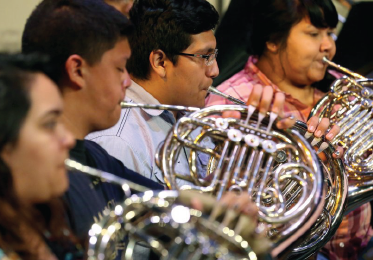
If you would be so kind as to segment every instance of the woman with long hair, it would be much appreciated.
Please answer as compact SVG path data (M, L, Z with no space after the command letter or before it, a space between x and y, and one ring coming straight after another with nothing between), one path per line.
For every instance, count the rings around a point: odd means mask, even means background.
M68 178L64 163L70 148L75 144L72 136L59 121L63 110L63 103L57 87L44 73L46 64L37 56L1 55L0 60L0 200L0 259L78 259L82 257L77 243L66 224L63 205L60 197L68 187Z

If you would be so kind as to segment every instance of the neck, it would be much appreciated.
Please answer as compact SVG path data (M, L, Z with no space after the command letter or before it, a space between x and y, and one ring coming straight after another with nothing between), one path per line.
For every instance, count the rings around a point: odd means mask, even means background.
M77 90L72 90L66 89L63 94L64 106L64 111L62 117L62 121L67 129L73 134L75 139L82 139L91 132L92 132L86 117L90 115L86 113L87 106L82 105L83 100L77 94L72 92Z
M149 80L141 80L136 78L132 78L132 80L142 87L144 89L149 93L162 104L173 105L174 105L171 98L170 97L170 93L172 93L168 86L162 78L156 77L151 76Z
M313 105L313 98L314 88L311 86L302 85L297 85L293 83L287 79L284 72L283 67L279 59L274 58L269 55L263 54L258 60L256 64L260 71L265 74L270 81L277 86L282 91L288 94L291 94L292 97L299 100L301 102L306 105L311 106Z

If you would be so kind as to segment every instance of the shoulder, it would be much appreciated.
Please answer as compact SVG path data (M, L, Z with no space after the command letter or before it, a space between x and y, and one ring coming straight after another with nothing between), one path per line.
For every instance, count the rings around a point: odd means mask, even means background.
M164 189L164 187L141 175L140 174L129 169L119 160L112 156L108 154L108 152L99 145L93 141L85 140L85 146L90 155L92 156L96 163L98 169L111 173L117 176L139 184L140 184L149 188L157 190Z

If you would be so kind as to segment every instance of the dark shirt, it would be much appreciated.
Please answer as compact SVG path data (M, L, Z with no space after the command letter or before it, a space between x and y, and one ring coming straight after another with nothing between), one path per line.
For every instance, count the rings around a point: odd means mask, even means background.
M69 189L64 197L69 207L69 223L76 236L80 239L85 239L92 224L102 217L102 213L106 208L113 209L114 205L124 200L124 194L120 186L108 183L102 182L97 178L94 178L82 173L76 172L69 172L69 178L70 184ZM127 168L118 160L108 154L104 149L94 142L87 140L77 140L76 146L70 151L70 158L88 166L102 170L133 182L147 187L152 190L164 190L163 186Z

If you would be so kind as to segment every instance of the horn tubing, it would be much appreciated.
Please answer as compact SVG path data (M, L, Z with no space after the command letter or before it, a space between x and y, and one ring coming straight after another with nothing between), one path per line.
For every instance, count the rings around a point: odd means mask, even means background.
M170 105L158 104L154 105L146 104L135 103L121 102L121 107L124 108L141 108L158 110L162 110L179 111L193 112L201 110L199 109L201 108L194 107L190 107L175 105Z
M127 196L126 187L128 187L132 190L139 192L144 192L150 190L150 189L146 187L127 180L119 177L107 172L103 171L87 166L84 165L71 159L66 159L65 161L65 165L68 170L81 172L85 174L87 174L91 176L97 177L109 183L120 185L123 189Z
M243 101L226 94L225 94L222 92L216 89L215 87L211 86L208 88L208 92L222 97L227 99L239 105L245 105L246 107L246 103Z
M363 76L357 73L353 72L348 69L341 66L329 60L325 57L323 57L323 62L336 69L351 77L358 79L368 79Z

